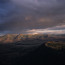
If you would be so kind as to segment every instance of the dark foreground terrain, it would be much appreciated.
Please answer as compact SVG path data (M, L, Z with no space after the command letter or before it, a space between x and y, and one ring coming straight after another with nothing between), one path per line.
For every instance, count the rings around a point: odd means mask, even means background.
M31 45L27 44L29 45L24 44L26 45L23 45L19 44L21 45L15 44L0 44L0 65L26 65L29 64L27 65L32 64L30 65L36 64L40 64L38 65L43 64L65 64L65 52L62 48L62 50L58 50L50 48L51 47L46 47L44 43L40 45Z
M46 65L53 64L57 65L55 64L62 64L60 65L65 64L65 40L64 42L65 38L59 38L61 37L58 38L49 38L43 39L37 38L39 39L34 38L36 39L29 39L31 40L27 39L26 39L22 41L14 43L15 42L11 43L0 43L0 65L36 65L34 64L39 65L43 65L47 64Z

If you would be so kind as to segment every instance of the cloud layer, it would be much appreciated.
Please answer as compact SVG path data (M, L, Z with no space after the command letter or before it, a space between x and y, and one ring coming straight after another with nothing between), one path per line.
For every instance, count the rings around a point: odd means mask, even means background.
M52 30L55 29L56 31L56 27L59 26L57 29L60 30L58 29L64 30L65 28L65 26L64 27L60 27L64 25L65 25L65 4L65 0L5 0L7 1L3 0L0 0L0 32L3 33L27 33L24 31L35 29L42 29L51 28Z

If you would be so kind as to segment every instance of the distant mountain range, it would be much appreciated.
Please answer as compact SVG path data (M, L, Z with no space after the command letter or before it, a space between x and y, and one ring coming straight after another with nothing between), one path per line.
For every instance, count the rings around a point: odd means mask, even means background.
M24 40L37 39L43 39L56 38L65 38L65 35L55 35L43 34L34 34L36 35L30 34L7 34L3 36L0 36L0 43L12 43Z

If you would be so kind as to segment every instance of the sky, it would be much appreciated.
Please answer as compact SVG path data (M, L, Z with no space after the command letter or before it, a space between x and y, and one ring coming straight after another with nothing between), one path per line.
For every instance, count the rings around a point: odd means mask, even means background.
M33 33L33 34L38 33L46 33L61 34L65 34L65 0L0 0L0 35L2 34L17 33L29 34L30 32L30 34Z

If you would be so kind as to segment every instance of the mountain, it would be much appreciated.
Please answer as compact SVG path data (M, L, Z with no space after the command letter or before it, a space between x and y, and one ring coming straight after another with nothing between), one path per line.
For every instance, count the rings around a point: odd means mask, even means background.
M57 40L61 39L64 40L65 36L65 35L56 35L44 34L33 34L35 35L31 34L7 34L3 36L0 36L0 42L3 43L12 43L19 42L25 40L31 40L35 39L48 40L56 40L57 38Z
M40 35L42 34L37 35L39 34L34 35L30 34L7 34L3 36L0 36L0 42L3 43L11 43L21 41L26 39L30 39L28 40L33 39L38 39L43 38L47 35Z
M3 36L0 36L0 42L5 43L12 43L17 35L18 34L7 34Z

